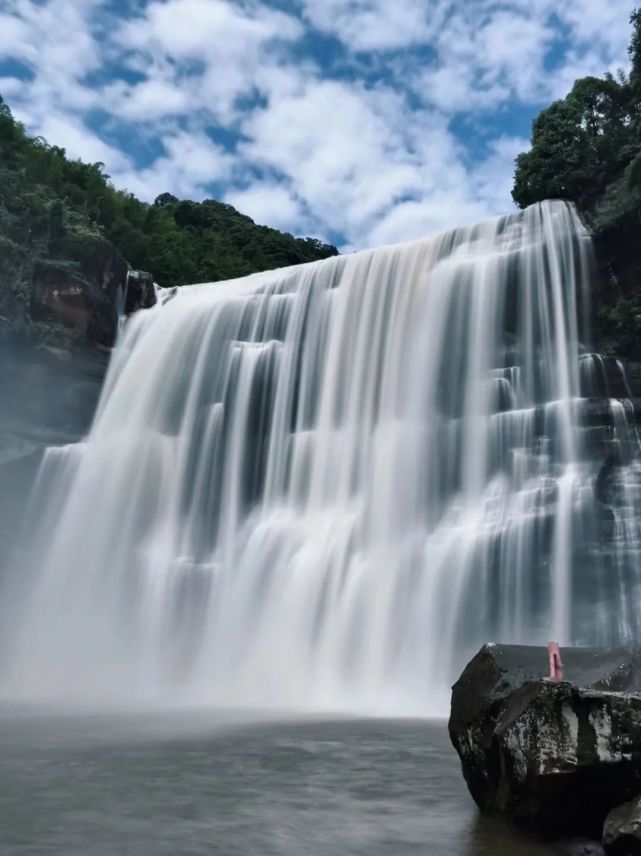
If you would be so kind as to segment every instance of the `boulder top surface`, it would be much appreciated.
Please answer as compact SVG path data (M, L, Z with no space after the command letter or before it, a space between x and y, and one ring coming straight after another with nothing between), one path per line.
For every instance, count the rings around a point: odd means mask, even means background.
M484 689L497 691L498 681L506 694L527 682L547 679L549 672L548 654L545 646L512 645L490 642L485 644L467 665L453 687L453 693L460 693L473 683L476 692ZM641 648L614 648L568 647L561 650L566 681L579 688L618 692L641 693Z

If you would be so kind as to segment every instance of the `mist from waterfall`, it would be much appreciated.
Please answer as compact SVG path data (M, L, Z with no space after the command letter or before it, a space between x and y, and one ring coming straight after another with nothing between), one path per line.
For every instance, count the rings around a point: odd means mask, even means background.
M139 313L128 322L114 355L94 425L84 443L48 450L3 600L2 618L8 638L0 683L4 695L38 698L168 701L241 707L411 713L444 712L450 683L466 656L487 639L542 644L548 639L589 644L630 641L639 627L639 444L626 401L612 400L610 436L617 458L604 477L604 453L594 445L590 397L600 395L602 360L589 352L591 241L571 206L546 202L521 213L423 240L221 283L181 288L153 310Z

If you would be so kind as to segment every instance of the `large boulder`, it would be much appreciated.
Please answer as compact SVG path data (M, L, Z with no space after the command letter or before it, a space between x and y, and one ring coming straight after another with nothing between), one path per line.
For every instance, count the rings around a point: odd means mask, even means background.
M548 661L546 649L488 644L472 659L453 688L451 717L449 723L450 738L460 757L465 778L474 799L484 814L503 814L542 833L555 836L583 836L600 839L605 819L611 810L641 793L641 651L629 650L564 649L563 656L567 681L557 683L546 680Z
M608 856L634 856L641 853L641 796L616 808L608 814L603 831L603 845Z

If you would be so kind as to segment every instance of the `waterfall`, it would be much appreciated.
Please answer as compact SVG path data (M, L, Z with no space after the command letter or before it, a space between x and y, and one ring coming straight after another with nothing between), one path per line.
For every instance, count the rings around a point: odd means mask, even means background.
M83 443L47 451L24 539L3 600L12 635L2 674L3 692L32 697L169 700L235 706L413 712L442 712L451 680L468 654L487 639L542 644L548 639L589 644L629 641L638 633L638 609L641 483L638 442L629 405L604 393L600 358L589 351L591 242L572 207L558 201L410 244L388 247L223 283L186 287L128 321L112 361L94 426Z

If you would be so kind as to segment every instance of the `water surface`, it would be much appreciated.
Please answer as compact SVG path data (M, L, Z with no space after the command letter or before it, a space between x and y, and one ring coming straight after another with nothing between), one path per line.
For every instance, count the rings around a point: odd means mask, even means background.
M41 715L13 709L0 712L0 853L4 856L234 856L297 856L301 854L406 856L545 856L556 851L518 837L503 825L480 820L466 790L443 722L296 719L252 722L235 715L177 713L158 715Z

